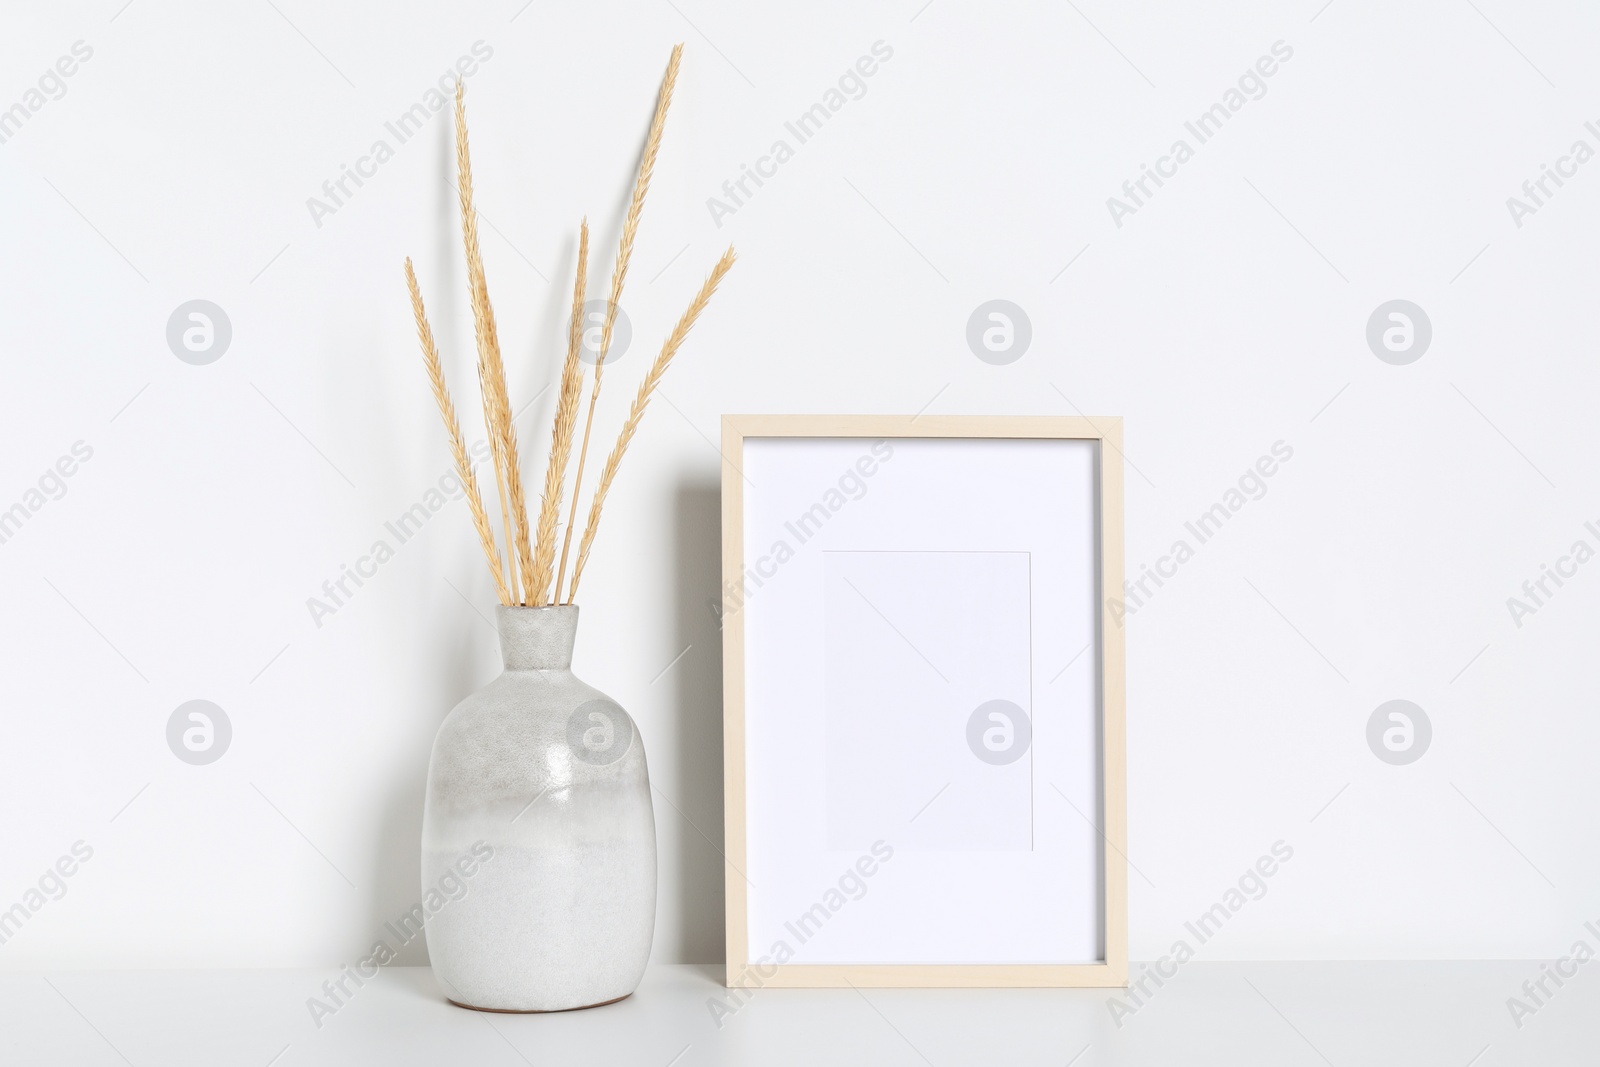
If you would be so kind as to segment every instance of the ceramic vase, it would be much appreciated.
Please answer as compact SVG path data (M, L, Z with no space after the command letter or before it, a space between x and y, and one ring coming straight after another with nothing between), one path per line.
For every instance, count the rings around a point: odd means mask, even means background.
M579 612L577 606L499 607L497 616L505 672L453 708L437 732L429 767L422 839L422 884L427 946L433 971L450 1001L464 1007L505 1012L560 1011L609 1003L632 994L643 976L653 936L656 889L656 840L645 753L634 722L618 704L574 676L570 668Z

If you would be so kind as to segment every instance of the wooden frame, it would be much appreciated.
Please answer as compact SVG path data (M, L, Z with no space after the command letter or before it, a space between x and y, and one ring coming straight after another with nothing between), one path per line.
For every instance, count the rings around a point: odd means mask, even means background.
M745 438L998 438L1091 440L1098 443L1100 714L1100 784L1104 827L1100 827L1105 960L1066 964L845 964L752 966L748 953L747 841L746 834L745 626L743 610L723 611L726 940L727 986L824 987L851 985L873 987L1104 987L1127 984L1127 922L1125 698L1123 629L1108 610L1109 596L1123 587L1123 483L1120 417L725 415L722 421L722 526L724 579L738 583L745 572L743 459Z

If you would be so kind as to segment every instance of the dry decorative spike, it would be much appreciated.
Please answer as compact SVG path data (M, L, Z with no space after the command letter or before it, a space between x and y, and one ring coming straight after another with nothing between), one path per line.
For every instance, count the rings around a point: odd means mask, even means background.
M542 606L560 602L596 405L622 293L681 58L682 44L673 48L641 160L615 261L561 552L557 567L555 545L567 467L570 462L583 383L581 322L588 266L588 226L582 225L566 356L563 362L548 461L537 525L529 525L506 375L479 246L462 84L458 83L455 110L459 200L483 409L494 467L505 547L503 558L478 488L410 259L406 260L406 275L425 364L479 539L503 605ZM642 382L592 496L565 603L572 603L596 534L605 499L656 386L735 259L732 247L723 255L666 341Z

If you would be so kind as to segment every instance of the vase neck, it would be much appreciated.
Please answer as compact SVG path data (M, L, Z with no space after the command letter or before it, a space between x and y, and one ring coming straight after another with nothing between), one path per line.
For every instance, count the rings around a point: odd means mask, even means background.
M529 607L500 605L497 609L498 626L504 666L508 670L562 670L570 668L579 610L576 605Z

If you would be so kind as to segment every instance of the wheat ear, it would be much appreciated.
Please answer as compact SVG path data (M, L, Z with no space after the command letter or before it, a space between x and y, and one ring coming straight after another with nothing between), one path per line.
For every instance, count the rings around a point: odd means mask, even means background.
M530 602L539 605L546 604L554 567L556 531L566 468L569 460L579 406L583 376L580 358L583 331L582 312L585 298L589 233L586 219L582 222L566 357L563 365L539 519L533 565L526 591ZM556 588L550 595L551 602L559 599L560 589Z
M585 425L569 515L556 582L558 592L565 572L598 394L601 386L604 364L612 339L613 329L642 211L662 137L664 126L680 64L683 45L679 43L672 51L659 93L657 105L641 160L615 263Z
M636 432L650 398L670 363L736 258L734 249L730 246L708 276L695 298L664 343L660 352L640 386L616 443L606 461L591 506L574 567L571 589L567 601L572 603L596 533L604 502L628 445Z
M445 424L458 477L462 483L483 552L492 572L501 604L511 604L511 598L501 571L501 563L492 528L483 506L477 482L448 389L411 260L406 258L405 271L420 344L432 388L442 420Z
M507 546L508 585L514 605L523 601L518 574L531 569L531 554L515 433L493 309L490 302L479 244L464 107L464 82L458 81L455 102L456 142L459 199L477 348L479 353L479 374L486 420L494 459Z

